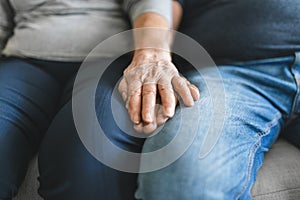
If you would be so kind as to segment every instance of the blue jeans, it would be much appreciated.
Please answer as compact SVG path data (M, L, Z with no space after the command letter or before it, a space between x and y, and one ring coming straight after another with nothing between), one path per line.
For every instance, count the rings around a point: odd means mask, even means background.
M63 200L70 199L74 200L91 199L132 199L137 186L137 174L120 172L104 165L90 155L81 142L74 125L71 106L71 98L73 82L80 63L43 61L31 59L7 58L1 58L0 63L0 189L0 200L12 199L17 193L18 189L24 178L30 159L39 151L39 160L40 184L39 193L46 200ZM128 65L130 58L126 56L113 63L109 69L100 81L96 99L98 103L96 108L100 122L111 140L120 147L129 151L140 152L144 140L135 138L123 133L114 122L110 110L110 101L109 96L114 86L122 74L124 68ZM102 67L100 62L97 66Z
M25 175L28 163L32 156L37 152L40 143L58 107L62 91L66 80L76 72L76 63L71 63L43 62L28 59L25 61L21 59L13 58L0 58L0 164L0 199L9 199L14 196Z
M196 138L185 154L172 164L162 169L152 172L140 174L138 180L139 187L135 195L137 199L150 200L186 200L199 199L203 200L224 199L251 199L250 191L255 181L258 169L262 166L265 153L277 138L280 132L286 128L290 129L289 136L295 141L300 139L299 131L300 99L300 52L294 56L234 63L218 67L222 77L225 90L225 122L219 139L210 153L205 157L200 157L200 150L206 135L210 120L212 107L210 94L203 79L197 72L192 72L187 75L189 80L200 88L201 98L195 105L196 107L191 112L197 111L200 116L199 122L192 117L185 119L188 125L182 130L187 134L194 126L198 126ZM174 118L167 122L163 130L157 135L146 140L143 148L143 152L153 151L169 143L177 132L177 126L180 122L180 116L177 112ZM215 75L208 70L203 70L202 74L213 81ZM222 88L214 88L217 90Z
M103 199L112 200L127 200L134 198L134 193L137 187L137 173L128 173L119 171L111 168L105 165L92 156L81 141L74 124L72 113L72 103L71 94L72 90L67 89L68 92L64 95L67 100L55 116L41 144L39 155L39 169L40 175L39 179L40 183L39 194L47 200L82 200L86 199L93 200ZM103 130L107 136L114 144L123 149L132 152L141 152L144 139L140 138L136 138L125 133L119 128L114 120L113 114L111 108L111 98L115 86L122 75L124 68L128 66L130 59L125 56L112 63L110 67L105 71L99 82L95 99L96 105L95 109L97 114L98 120ZM112 155L109 149L103 149L99 147L106 155ZM73 81L66 87L72 89ZM97 66L101 67L101 63L96 63ZM127 111L124 115L128 117ZM92 63L90 67L95 67ZM113 157L113 159L118 159L118 157ZM83 85L82 90L86 89ZM116 96L121 99L120 95Z
M196 72L190 71L185 74L191 81L199 86L202 96L195 106L199 111L200 121L196 123L194 119L186 119L189 125L184 127L184 131L189 131L193 125L199 126L197 138L185 154L178 160L164 169L140 175L139 180L139 187L135 197L142 199L230 199L238 198L243 199L250 198L250 189L255 179L256 172L263 162L263 154L275 140L283 127L295 124L299 117L299 87L295 78L299 72L299 53L296 60L294 56L273 59L240 63L218 67L223 77L226 91L226 122L221 136L212 152L202 160L198 158L202 141L208 125L207 120L210 115L210 97L204 81ZM76 70L63 74L75 64L66 64L51 62L28 62L18 59L9 59L0 62L0 95L1 99L0 128L1 132L0 143L0 199L10 199L16 194L17 190L23 179L28 161L39 147L40 195L47 200L115 199L133 199L136 188L137 174L121 172L110 168L97 161L85 148L78 135L74 125L70 99L73 80L72 76ZM112 142L124 149L134 152L141 152L144 140L132 137L122 132L114 121L111 111L111 94L117 82L130 59L124 59L112 64L105 73L98 86L96 99L97 103L96 108L99 120L105 132ZM164 145L171 140L176 132L180 118L180 112L174 118L167 122L160 134L148 139L144 147L144 151L150 151ZM208 69L203 74L213 78ZM295 121L291 121L292 115L296 116ZM58 65L58 71L52 70ZM297 132L293 132L295 137Z

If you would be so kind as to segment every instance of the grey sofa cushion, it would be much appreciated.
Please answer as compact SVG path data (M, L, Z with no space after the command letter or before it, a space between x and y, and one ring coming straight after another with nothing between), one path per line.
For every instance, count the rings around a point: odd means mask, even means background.
M259 170L257 180L252 190L253 200L296 200L300 199L300 150L293 146L283 139L279 139L265 156L265 162L262 168ZM36 157L31 163L25 180L20 190L18 196L13 200L41 200L37 193L38 185L39 185L37 179L38 173L37 162Z
M37 190L39 186L39 183L37 179L38 175L38 168L37 161L37 157L35 157L31 162L29 166L27 174L23 183L18 193L18 195L12 200L42 200L42 198L38 195Z
M296 200L300 199L300 150L289 143L283 139L279 139L265 156L265 160L264 164L260 170L259 169L257 180L252 190L253 199L258 200Z

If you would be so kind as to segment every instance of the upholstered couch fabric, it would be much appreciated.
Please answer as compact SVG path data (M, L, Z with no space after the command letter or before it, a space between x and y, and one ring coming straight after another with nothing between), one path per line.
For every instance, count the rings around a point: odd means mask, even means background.
M259 170L257 180L252 191L253 197L256 200L300 200L300 150L287 142L286 140L280 139L276 143L270 150L266 155L265 160L263 167Z
M257 180L252 190L253 200L300 200L300 150L289 143L283 139L279 139L266 155L265 158L265 162L262 168L259 170ZM35 158L31 163L25 180L20 190L18 196L13 200L41 200L42 198L38 196L37 192L38 184L37 178L38 176L37 159Z

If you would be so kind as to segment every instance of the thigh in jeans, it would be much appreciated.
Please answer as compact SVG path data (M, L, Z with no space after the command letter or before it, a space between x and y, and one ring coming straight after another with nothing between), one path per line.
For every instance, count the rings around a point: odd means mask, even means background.
M39 156L40 186L39 192L44 199L51 200L63 200L67 199L78 200L90 199L88 200L105 199L110 200L133 199L136 188L137 174L118 171L105 165L92 156L85 147L80 138L75 127L72 112L72 100L70 100L71 95L68 93L69 89L66 89L67 92L66 97L62 102L66 102L54 119L42 143ZM130 136L123 132L118 126L114 120L111 108L111 97L114 87L122 73L122 69L118 66L124 65L124 63L115 63L115 65L106 71L98 87L95 100L96 102L96 111L100 125L107 136L114 144L123 149L134 152L140 152L144 140ZM120 159L112 154L109 149L102 149L99 146L99 150L113 159ZM122 115L127 116L127 113L117 113ZM83 111L86 105L82 105ZM69 98L69 102L65 100ZM86 88L82 87L83 91Z
M214 147L208 155L204 157L200 157L200 152L207 135L212 119L213 121L212 112L213 105L210 93L202 78L197 74L187 77L199 87L201 95L200 99L190 111L190 117L181 118L178 112L174 118L168 121L160 133L153 137L146 140L143 151L148 152L156 150L166 145L173 139L176 134L187 134L192 130L192 127L197 126L197 134L194 141L184 154L180 158L170 165L159 170L139 175L138 188L136 195L136 199L151 200L182 200L201 199L205 200L220 199L251 199L250 190L255 180L256 173L263 161L263 154L275 140L278 135L283 122L280 111L263 96L256 92L252 84L238 78L238 68L225 68L224 73L220 67L221 73L223 77L223 82L225 90L225 115L224 122L220 137ZM203 72L203 74L212 81L214 81L214 76ZM181 119L183 125L182 132L178 133L179 127ZM215 87L216 93L219 89L221 95L223 87ZM228 75L233 74L231 78Z
M10 58L0 60L0 164L0 199L10 199L15 196L20 185L25 175L28 163L31 158L36 151L56 109L57 104L59 99L60 87L56 80L42 70L20 59Z

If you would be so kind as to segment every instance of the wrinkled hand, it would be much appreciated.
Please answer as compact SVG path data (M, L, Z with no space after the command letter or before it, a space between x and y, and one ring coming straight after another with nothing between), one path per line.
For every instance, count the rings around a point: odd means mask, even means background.
M200 96L198 88L190 83L190 82L180 75L177 69L171 61L171 55L167 52L156 50L137 50L131 63L124 71L124 76L119 85L119 91L121 94L123 99L126 103L126 107L130 116L131 120L134 124L135 131L142 132L147 134L151 133L156 129L158 125L161 125L174 115L177 99L175 92L178 94L186 106L193 106L195 100L198 100Z

